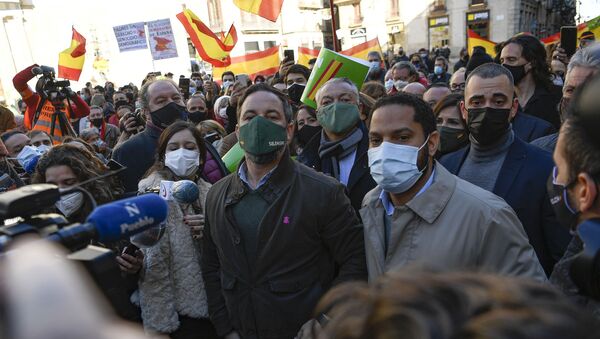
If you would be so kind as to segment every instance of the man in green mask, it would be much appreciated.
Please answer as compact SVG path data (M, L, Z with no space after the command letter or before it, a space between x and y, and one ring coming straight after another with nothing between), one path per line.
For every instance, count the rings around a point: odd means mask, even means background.
M333 177L346 186L347 192L352 204L356 211L360 210L363 198L376 184L369 173L368 160L368 133L367 129L360 119L360 110L359 93L355 84L347 78L334 78L325 83L318 91L316 95L316 100L318 107L317 118L323 129L321 136L311 139L297 160L316 170Z
M323 316L311 321L312 313L318 301L331 286L345 281L366 280L366 264L362 226L344 191L344 187L329 177L318 173L291 159L287 145L295 135L291 107L286 96L266 84L258 84L250 86L239 102L236 132L246 156L238 171L213 185L207 196L203 245L202 267L211 318L219 336L227 338L254 337L286 338L301 337L299 330L308 331Z

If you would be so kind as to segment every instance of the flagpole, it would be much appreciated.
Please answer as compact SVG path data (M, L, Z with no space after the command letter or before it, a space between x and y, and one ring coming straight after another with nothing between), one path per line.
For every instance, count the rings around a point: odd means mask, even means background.
M336 28L337 24L336 23L334 7L334 2L333 0L329 0L331 15L331 21L332 29L333 41L334 51L339 52L340 50L338 41L337 37Z

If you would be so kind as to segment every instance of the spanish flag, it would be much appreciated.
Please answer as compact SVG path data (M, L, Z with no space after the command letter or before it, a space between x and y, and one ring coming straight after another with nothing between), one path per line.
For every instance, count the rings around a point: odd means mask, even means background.
M320 51L318 50L311 49L302 47L298 47L298 58L297 63L303 65L307 67L309 66L309 62L310 60L318 57Z
M227 67L231 62L230 57L230 53L237 43L237 32L234 25L231 25L229 31L225 37L220 38L214 33L189 9L184 9L184 11L176 15L179 21L182 23L199 55L203 60L211 64L215 67Z
M276 22L281 10L284 0L233 0L234 4L242 10L248 12L258 15L264 18L273 22Z
M279 57L279 47L275 46L267 50L249 54L243 56L231 58L231 64L226 67L217 67L213 68L213 79L221 79L222 74L226 71L230 71L236 74L247 74L252 81L258 75L269 76L276 73L278 71L280 62Z
M593 33L596 36L600 36L600 16L599 16L577 26L578 31L577 35L579 39L583 33L588 31ZM559 32L540 40L547 45L552 44L560 42L561 34Z
M368 60L368 53L372 51L377 51L382 59L383 57L382 50L379 43L378 38L376 38L348 49L340 52L341 54L364 60Z
M86 47L86 39L72 27L72 39L70 47L59 53L58 72L58 77L75 81L79 80L85 60Z
M476 33L472 29L467 29L467 50L470 55L472 52L474 47L479 46L483 47L489 55L493 58L496 54L495 47L496 43L489 40L483 38Z

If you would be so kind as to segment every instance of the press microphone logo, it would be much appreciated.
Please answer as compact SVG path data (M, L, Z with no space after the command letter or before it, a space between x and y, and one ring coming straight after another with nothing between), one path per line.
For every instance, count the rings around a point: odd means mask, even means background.
M134 203L125 203L124 207L130 218L137 218L136 222L128 223L124 223L120 225L121 233L124 234L128 234L151 225L154 224L154 218L146 216L142 217L141 214L142 214L138 206Z

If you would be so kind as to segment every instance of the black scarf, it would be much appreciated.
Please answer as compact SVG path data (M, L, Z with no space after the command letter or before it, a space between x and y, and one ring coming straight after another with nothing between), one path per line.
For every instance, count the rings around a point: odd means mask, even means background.
M319 148L319 155L323 163L329 158L331 162L333 175L337 180L340 180L339 160L353 153L357 148L363 137L363 132L360 128L356 128L353 132L348 135L343 139L336 141L328 141L325 132L322 130L321 142Z

